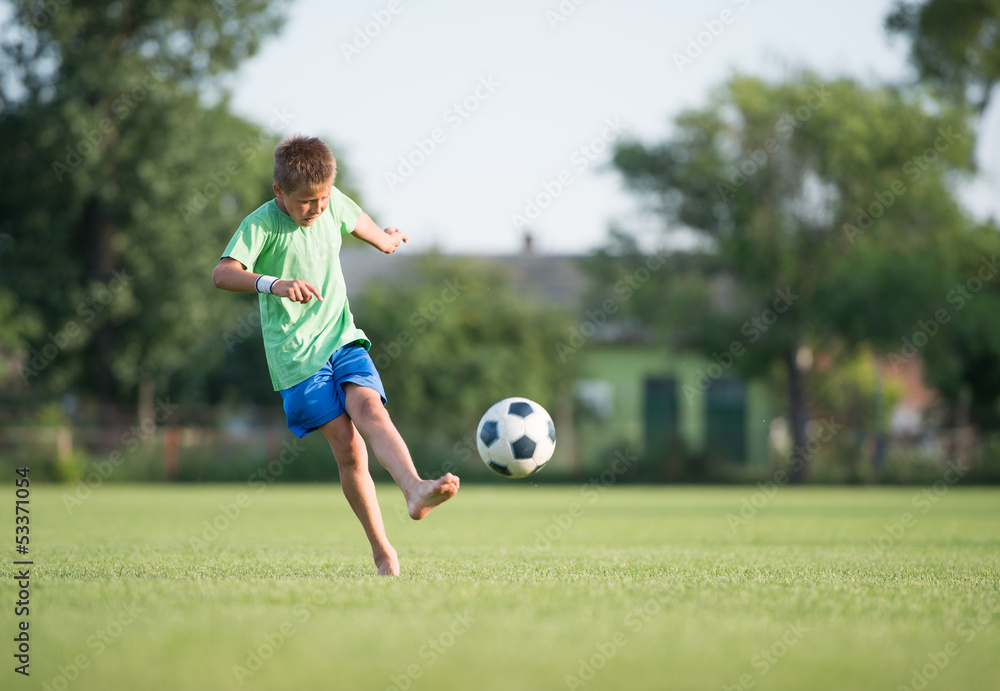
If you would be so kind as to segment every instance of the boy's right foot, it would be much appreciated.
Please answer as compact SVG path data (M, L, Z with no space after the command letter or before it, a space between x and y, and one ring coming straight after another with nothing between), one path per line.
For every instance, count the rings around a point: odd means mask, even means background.
M422 480L407 498L408 513L413 520L419 520L423 518L435 507L454 496L458 491L460 484L459 478L451 473L448 473L436 480Z
M398 558L395 550L390 547L385 553L375 556L374 559L380 576L399 576L400 571Z

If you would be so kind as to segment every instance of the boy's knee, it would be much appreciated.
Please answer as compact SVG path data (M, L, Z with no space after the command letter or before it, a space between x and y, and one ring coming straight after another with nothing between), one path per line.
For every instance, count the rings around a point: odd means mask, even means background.
M387 413L383 404L379 393L373 389L357 386L355 385L348 393L350 401L348 405L353 419L361 418L362 419L375 420L383 417L387 417Z
M341 474L351 474L367 468L367 454L360 451L356 448L352 448L342 449L340 453L335 452L334 456Z
M363 439L356 432L351 437L341 440L331 440L331 447L336 461L341 472L351 472L363 467L367 467L367 449Z
M337 456L346 455L354 449L355 445L353 438L349 436L345 437L333 437L328 439L329 442L332 449Z
M339 464L341 458L347 459L365 451L364 442L357 430L349 418L345 417L336 421L323 429L325 435Z
M388 419L388 414L378 395L367 398L361 403L361 415L368 420L380 420L384 418Z

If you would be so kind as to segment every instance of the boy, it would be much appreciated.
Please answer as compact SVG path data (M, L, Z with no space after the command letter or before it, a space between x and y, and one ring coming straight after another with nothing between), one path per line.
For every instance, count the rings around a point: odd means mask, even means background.
M368 463L367 449L363 437L369 441L379 462L388 470L404 494L410 516L417 521L459 490L459 478L449 473L434 482L419 478L406 446L384 407L386 400L382 382L367 351L371 344L362 331L355 326L348 304L339 255L343 233L349 233L389 255L408 237L394 226L382 230L356 204L335 188L336 162L329 148L320 139L297 136L283 140L274 151L274 198L245 218L227 247L212 275L215 287L232 292L260 292L261 327L273 388L282 394L289 428L300 438L317 428L328 439L339 468L343 491L369 538L379 575L399 575L398 555L387 539Z

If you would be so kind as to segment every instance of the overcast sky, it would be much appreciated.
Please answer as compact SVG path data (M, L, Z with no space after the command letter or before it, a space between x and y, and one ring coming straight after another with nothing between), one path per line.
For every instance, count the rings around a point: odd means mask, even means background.
M849 0L833 3L780 0L712 0L700 2L609 0L380 0L372 2L292 0L286 26L232 79L235 111L265 126L279 109L290 122L276 134L309 133L327 139L360 189L363 205L381 225L397 225L411 235L410 250L440 249L451 253L508 253L520 250L524 232L521 221L528 220L539 252L583 254L605 242L610 224L644 231L650 239L654 231L607 164L610 144L621 135L654 142L670 135L670 122L682 109L703 106L709 92L736 71L779 80L804 67L828 77L848 75L869 83L905 80L909 74L903 41L887 37L882 26L892 0ZM998 214L997 190L1000 125L996 107L980 124L980 158L985 178L963 196L977 215Z

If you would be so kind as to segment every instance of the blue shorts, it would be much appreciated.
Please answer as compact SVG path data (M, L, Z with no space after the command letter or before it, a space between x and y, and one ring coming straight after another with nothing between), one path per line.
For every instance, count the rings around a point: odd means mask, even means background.
M338 349L315 375L291 388L281 390L289 429L300 438L346 412L344 385L349 382L378 391L384 406L386 399L383 384L371 358L363 346L357 343L351 343Z

